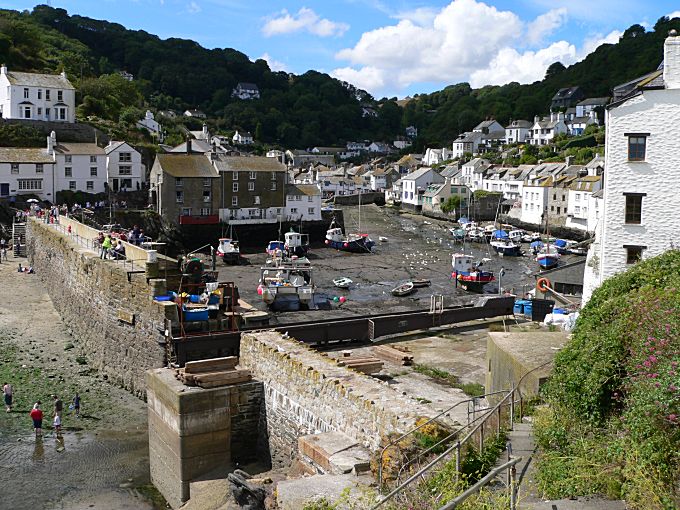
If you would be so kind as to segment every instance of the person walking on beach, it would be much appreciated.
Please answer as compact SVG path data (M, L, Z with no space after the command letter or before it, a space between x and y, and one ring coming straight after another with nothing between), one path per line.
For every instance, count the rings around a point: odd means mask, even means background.
M52 395L52 396L54 400L54 416L58 416L61 418L62 413L63 409L63 403L61 399L55 394L56 395Z
M13 388L11 384L5 382L3 385L3 390L4 400L6 407L6 412L12 412L13 394Z
M75 412L76 419L80 417L80 404L81 400L78 392L76 392L75 396L73 399L72 405Z
M56 435L62 434L61 433L61 418L59 415L55 415L53 421L53 427Z
M34 405L30 413L30 416L33 422L33 426L35 430L36 436L42 436L42 429L43 413L40 407L41 402L37 401Z

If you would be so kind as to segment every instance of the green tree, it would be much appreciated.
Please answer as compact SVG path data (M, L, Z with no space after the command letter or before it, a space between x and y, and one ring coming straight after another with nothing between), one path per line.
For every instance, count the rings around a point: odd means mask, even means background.
M449 213L457 211L461 203L461 199L459 195L451 195L441 206L441 210L445 213Z

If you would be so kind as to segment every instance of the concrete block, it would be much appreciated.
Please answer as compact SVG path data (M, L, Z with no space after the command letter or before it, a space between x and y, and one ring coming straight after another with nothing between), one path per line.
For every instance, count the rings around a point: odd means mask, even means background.
M321 498L325 498L332 502L339 500L348 488L349 494L348 500L357 503L363 490L365 492L373 481L372 477L366 476L356 477L352 475L314 475L314 476L278 482L276 489L278 509L283 510L300 510L307 503ZM366 502L366 509L370 506L370 502ZM360 505L356 508L364 508Z
M330 459L333 455L358 445L358 443L342 433L336 432L329 432L327 433L303 436L298 438L298 450L326 473L332 472L332 466Z

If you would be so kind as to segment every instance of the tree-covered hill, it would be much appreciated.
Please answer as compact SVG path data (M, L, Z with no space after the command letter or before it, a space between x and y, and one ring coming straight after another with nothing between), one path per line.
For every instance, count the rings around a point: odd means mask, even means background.
M321 73L309 71L302 75L271 71L264 60L250 61L246 55L234 49L206 49L193 41L175 38L163 40L144 31L129 30L118 24L68 14L65 10L39 5L31 11L0 10L0 59L14 70L52 72L65 69L79 89L80 116L94 115L118 122L122 114L128 120L141 108L173 109L200 108L216 120L216 127L228 130L236 127L256 132L262 141L296 148L340 144L349 140L391 140L410 124L418 127L420 135L414 148L448 144L461 132L470 129L484 118L495 117L502 123L519 118L532 119L534 115L547 112L552 95L561 87L580 85L589 96L608 96L613 86L654 70L662 59L663 41L670 27L680 28L680 19L661 18L649 33L639 25L630 26L618 44L601 46L583 61L569 67L556 63L549 68L544 80L527 85L511 84L473 89L466 83L452 85L439 92L417 96L403 108L397 105L396 98L376 100L366 92ZM231 98L231 91L238 82L252 82L258 84L262 96L260 100L246 101ZM362 116L362 104L375 104L378 114L376 118ZM133 85L126 85L116 72L124 70L134 75Z

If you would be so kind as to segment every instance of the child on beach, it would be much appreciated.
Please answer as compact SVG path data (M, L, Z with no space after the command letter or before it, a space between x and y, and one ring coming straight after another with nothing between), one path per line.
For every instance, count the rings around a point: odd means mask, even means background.
M5 382L3 386L4 401L6 406L6 412L11 412L13 403L13 389L11 384Z
M53 423L53 427L56 434L59 435L61 432L61 418L59 415L55 415L54 418Z

